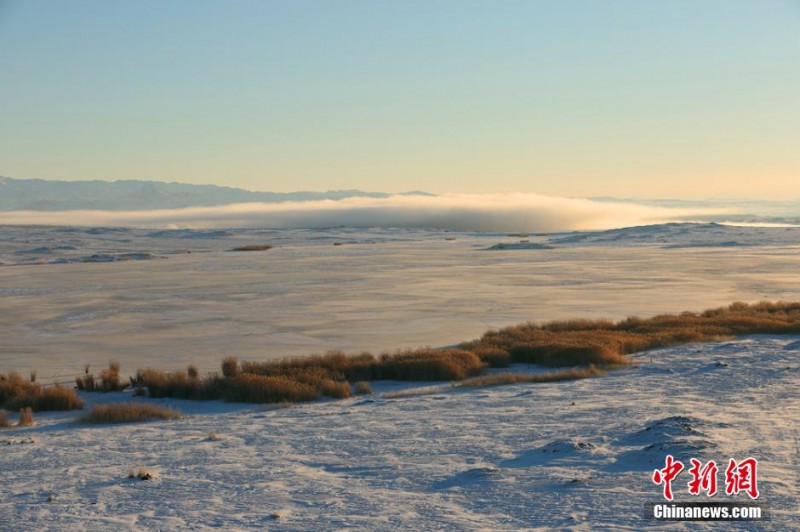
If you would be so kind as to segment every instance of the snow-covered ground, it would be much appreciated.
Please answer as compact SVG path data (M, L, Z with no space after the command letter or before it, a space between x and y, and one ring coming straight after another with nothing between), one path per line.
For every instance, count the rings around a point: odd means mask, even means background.
M0 470L0 518L4 530L65 529L228 529L325 530L351 527L364 530L413 529L640 529L644 527L732 529L731 523L659 523L643 519L644 505L661 501L661 490L650 479L653 469L663 467L668 452L688 465L690 457L726 464L729 459L758 458L760 501L771 513L770 521L740 523L739 530L791 530L797 527L800 504L800 340L796 337L751 337L728 342L662 349L633 356L637 364L599 378L572 382L519 385L467 390L443 385L433 392L390 400L380 395L279 408L161 400L190 414L182 420L111 426L89 426L73 422L76 413L39 414L36 427L0 431ZM688 495L686 470L673 485L677 500L708 500ZM144 467L158 475L152 482L126 479L129 469ZM723 489L711 501L748 503L748 495L726 496ZM127 394L87 395L92 402L122 400Z
M760 499L771 512L771 521L745 523L740 529L796 530L800 508L800 338L754 337L722 343L684 346L633 355L638 364L593 380L464 390L444 384L377 383L375 396L291 406L287 408L161 400L189 415L182 420L104 427L76 424L77 413L37 413L35 427L0 429L0 530L72 529L284 529L288 530L365 529L639 529L646 526L729 529L730 525L644 521L644 504L660 502L660 489L649 478L670 453L681 459L716 460L722 471L729 458L758 458ZM192 362L204 370L216 369L224 355L256 360L336 349L352 352L450 344L476 337L490 327L571 317L610 318L704 309L738 300L800 300L800 229L669 224L601 232L543 235L447 232L404 229L248 230L165 230L0 226L0 372L37 370L39 381L71 381L87 362L97 371L116 358L126 376L144 365L177 370ZM156 473L154 481L127 480L128 470L142 466ZM130 394L85 395L88 403L130 400ZM686 471L674 485L678 500L705 500L688 496ZM269 252L230 253L232 247L271 243ZM713 501L749 501L718 494Z

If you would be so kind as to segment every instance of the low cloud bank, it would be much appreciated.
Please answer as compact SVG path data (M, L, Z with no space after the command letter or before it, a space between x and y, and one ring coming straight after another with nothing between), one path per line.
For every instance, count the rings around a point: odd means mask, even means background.
M722 213L721 209L682 209L544 196L533 194L490 194L486 195L447 195L431 197L393 196L386 198L352 198L336 201L332 200L276 203L255 203L163 210L117 212L105 211L72 211L50 212L18 211L0 212L0 224L29 225L120 226L147 227L182 227L191 228L224 227L302 228L342 226L430 228L464 231L515 231L546 232L576 230L594 230L684 220L689 217Z

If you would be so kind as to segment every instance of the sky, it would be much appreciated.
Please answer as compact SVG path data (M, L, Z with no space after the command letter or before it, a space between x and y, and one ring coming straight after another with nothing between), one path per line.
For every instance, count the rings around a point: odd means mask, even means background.
M358 189L391 192L423 190L435 193L527 193L569 197L609 196L664 198L800 198L800 2L793 0L559 0L487 1L457 0L116 1L0 0L0 176L70 180L140 179L215 184L269 191Z

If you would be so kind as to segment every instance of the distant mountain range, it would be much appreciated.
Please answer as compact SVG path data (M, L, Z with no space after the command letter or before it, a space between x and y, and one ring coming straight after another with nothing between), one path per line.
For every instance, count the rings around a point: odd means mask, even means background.
M329 199L338 200L354 197L384 198L393 194L355 190L339 190L323 192L304 191L287 193L259 192L214 185L197 185L137 180L99 181L55 181L39 179L14 179L0 176L0 211L30 210L35 211L92 210L118 211L137 210L170 209L187 207L214 206L252 202L308 201ZM432 196L425 192L414 191L402 194Z

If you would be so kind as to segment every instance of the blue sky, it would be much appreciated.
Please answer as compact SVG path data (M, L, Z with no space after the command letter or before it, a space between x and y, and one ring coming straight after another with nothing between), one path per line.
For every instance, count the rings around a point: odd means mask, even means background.
M569 196L798 198L800 161L800 4L796 1L716 0L388 1L0 1L0 176L58 179L143 179L222 184L260 190L356 188L387 191L421 189L436 192L525 192Z

